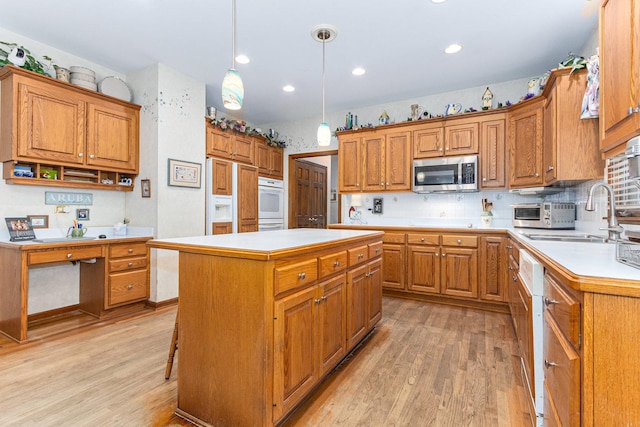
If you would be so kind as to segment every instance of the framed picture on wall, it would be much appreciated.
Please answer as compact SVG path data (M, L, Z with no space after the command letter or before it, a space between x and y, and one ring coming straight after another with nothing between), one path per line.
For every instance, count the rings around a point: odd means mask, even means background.
M175 186L195 188L201 188L201 170L202 164L172 159L168 159L168 186Z
M48 215L28 215L26 216L30 219L31 225L33 229L44 228L48 228L49 219Z

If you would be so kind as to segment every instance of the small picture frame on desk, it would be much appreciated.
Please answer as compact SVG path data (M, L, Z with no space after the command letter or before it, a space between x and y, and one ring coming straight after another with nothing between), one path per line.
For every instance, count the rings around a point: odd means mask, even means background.
M48 228L49 224L49 216L47 215L28 215L26 216L30 219L31 225L33 229Z
M82 209L76 209L76 220L81 221L86 221L90 219L90 210L85 208L80 208Z
M150 198L151 194L150 179L142 179L141 182L141 197L144 198Z

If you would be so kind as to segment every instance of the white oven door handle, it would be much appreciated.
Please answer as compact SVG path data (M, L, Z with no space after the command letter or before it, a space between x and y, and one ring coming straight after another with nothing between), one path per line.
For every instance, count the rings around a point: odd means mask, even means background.
M264 229L278 229L283 228L283 224L259 224L259 228Z

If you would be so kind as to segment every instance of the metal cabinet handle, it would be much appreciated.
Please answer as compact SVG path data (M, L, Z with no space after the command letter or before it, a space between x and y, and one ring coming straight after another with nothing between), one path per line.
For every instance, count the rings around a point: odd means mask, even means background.
M384 186L384 182L382 182L381 181L380 186Z
M322 301L327 301L328 297L326 295L321 297Z
M551 171L554 170L554 166L549 166L547 170L547 171Z
M514 276L512 277L514 282L518 281L517 280L517 276L516 275L512 275Z
M557 366L557 363L551 362L545 359L544 362L545 367L548 368Z
M364 254L358 254L358 259L362 259L364 256Z
M509 265L508 270L513 270L513 268L514 267L510 266Z
M71 253L69 253L65 256L69 259L72 258L73 254Z
M380 248L376 248L375 251L376 253L380 253Z
M320 299L316 299L314 300L315 304L319 305L321 301Z
M95 155L91 154L89 157L92 159L95 158Z
M535 173L534 175L535 177L539 177L541 175L539 173Z
M482 181L485 182L488 180L486 178L482 178Z
M547 297L545 297L543 301L546 306L558 304L559 302L555 300L551 299L550 299Z
M128 248L128 253L133 253L133 249L131 247L129 250Z
M83 157L83 153L78 153L78 157Z
M449 147L446 147L446 151L449 151Z
M422 242L426 241L425 240L425 238L423 237L419 240Z
M129 290L133 289L133 285L131 284L127 286L128 291Z
M131 263L130 261L128 264L128 267L132 267L133 265L132 261Z
M438 257L439 257L439 253L435 253L435 256Z
M306 277L306 273L302 272L298 274L299 279L304 280Z
M513 246L509 245L508 246L507 244L506 249L513 249Z
M458 244L461 244L462 242L461 238L460 240L459 238L457 241Z
M446 257L446 253L444 253L443 252L442 257Z
M340 261L335 261L334 263L334 267L339 267L341 265Z

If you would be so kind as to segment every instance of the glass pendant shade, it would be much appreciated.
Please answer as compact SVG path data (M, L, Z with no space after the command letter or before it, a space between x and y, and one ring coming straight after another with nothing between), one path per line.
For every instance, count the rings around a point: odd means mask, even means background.
M222 83L222 99L224 107L230 110L241 110L244 96L244 88L242 80L237 70L230 68L227 72Z
M323 121L318 128L317 133L317 141L319 146L329 146L331 141L331 132L329 127L327 123Z

